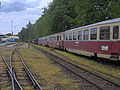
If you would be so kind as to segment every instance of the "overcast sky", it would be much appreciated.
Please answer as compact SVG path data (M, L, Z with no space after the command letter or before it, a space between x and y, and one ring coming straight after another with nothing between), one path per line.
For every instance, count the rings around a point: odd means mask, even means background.
M53 1L54 0L0 0L1 2L0 18L0 33L4 34L7 33L11 32L12 31L13 31L15 35L17 33L22 29L20 28L25 27L28 22L31 21L31 23L35 23L35 21L39 18L42 13L42 8L47 7L49 3ZM10 28L13 26L13 29Z

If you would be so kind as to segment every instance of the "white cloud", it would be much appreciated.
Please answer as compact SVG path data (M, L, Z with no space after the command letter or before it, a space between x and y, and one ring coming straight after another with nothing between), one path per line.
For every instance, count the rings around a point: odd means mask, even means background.
M48 5L48 3L52 1L53 0L1 0L3 1L2 4L2 5L4 4L6 8L5 9L6 11L0 13L0 33L6 33L11 32L11 22L13 19L13 30L15 33L19 33L17 32L20 31L22 27L25 27L28 22L31 21L31 23L35 23L35 21L39 18L42 13L42 9L40 9ZM11 5L12 5L16 4L14 3L17 2L17 5L11 7ZM7 4L9 3L10 5ZM20 6L22 5L23 7ZM24 1L24 3L22 2Z
M2 10L0 11L5 12L10 12L17 11L15 12L19 11L17 12L25 10L28 8L35 8L39 6L40 6L40 4L41 0L11 0L10 2L8 1L4 1L0 3L2 3L1 6Z

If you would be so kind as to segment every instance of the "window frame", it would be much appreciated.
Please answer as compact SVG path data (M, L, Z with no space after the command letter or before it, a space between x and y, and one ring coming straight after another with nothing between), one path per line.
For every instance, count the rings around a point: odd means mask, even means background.
M112 28L112 39L119 39L119 31L120 33L119 25L114 25ZM117 38L114 38L114 27L118 27Z
M78 40L83 40L83 31L81 30L82 31L78 31ZM81 37L81 38L80 39L80 37Z
M90 31L90 40L97 40L97 33L97 27L93 27L95 28L91 28ZM92 38L92 35L95 35L96 37L94 38ZM91 31L94 30L96 31ZM96 33L91 33L94 32Z
M100 35L99 38L100 40L110 40L110 25L107 26L102 26L100 27L100 33L99 34ZM109 32L106 31L107 29L102 29L102 28L107 28L108 27ZM103 32L101 32L102 30ZM104 30L104 31L103 30ZM107 36L108 35L108 36ZM107 38L108 37L108 38Z
M89 39L89 29L85 29L84 31L83 29L83 40L90 40ZM85 34L86 30L88 32L87 35L86 35ZM86 36L87 36L87 39L86 39L85 35Z
M77 32L73 32L73 40L77 40Z
M59 41L59 35L57 35L57 41Z
M69 34L69 40L72 40L73 36L73 33L71 31Z
M69 40L69 34L67 33L65 33L65 40Z
M59 39L61 42L61 35L59 35Z

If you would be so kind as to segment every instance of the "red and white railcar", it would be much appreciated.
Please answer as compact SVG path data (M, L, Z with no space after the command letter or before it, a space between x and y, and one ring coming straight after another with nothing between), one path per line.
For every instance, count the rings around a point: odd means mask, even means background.
M61 33L57 33L49 36L49 40L48 45L50 47L61 49L65 48L64 47L64 43L63 32L59 32Z
M41 38L39 38L38 43L39 44L46 46L52 47L54 48L65 49L73 52L78 53L89 56L101 57L110 59L111 60L120 60L120 18L115 19L109 20L108 20L93 24L69 30L68 30L64 32L57 33L52 35Z
M64 49L66 49L70 51L80 53L86 55L100 57L107 58L111 60L120 60L120 18L116 18L118 19L114 19L101 22L85 26L69 30L68 30L64 32L65 36L64 45Z
M39 45L48 46L48 36L44 37L38 39L38 43Z

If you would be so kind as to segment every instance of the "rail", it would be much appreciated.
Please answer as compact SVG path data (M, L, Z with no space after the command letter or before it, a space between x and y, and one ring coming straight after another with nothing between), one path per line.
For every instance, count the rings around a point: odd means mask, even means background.
M40 85L34 77L28 68L28 67L25 63L19 50L18 49L18 54L22 63L24 66L24 68L26 72L31 80L33 84L33 85L36 89L43 90Z
M13 49L11 54L9 64L7 61L6 56L5 58L4 54L2 50L0 50L0 54L2 58L2 60L4 63L7 69L8 75L10 76L12 84L12 90L17 90L15 89L19 90L23 90L23 88L20 84L16 77L16 73L15 73L13 65L12 66L13 60L13 56L16 51L18 55L20 60L21 60L22 63L25 71L27 75L32 82L33 87L34 85L35 90L43 90L40 85L34 77L32 73L30 71L28 67L25 63L20 52L18 47L22 44L18 45L20 44L15 44L16 47Z
M11 79L12 83L12 90L15 90L15 85L21 90L23 90L20 84L16 78L11 67L9 66L1 50L0 52L1 57L2 55L2 59L6 66L7 70L8 73Z

